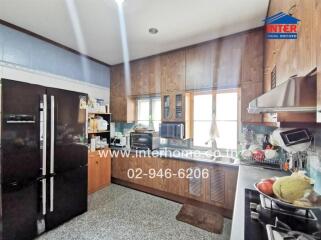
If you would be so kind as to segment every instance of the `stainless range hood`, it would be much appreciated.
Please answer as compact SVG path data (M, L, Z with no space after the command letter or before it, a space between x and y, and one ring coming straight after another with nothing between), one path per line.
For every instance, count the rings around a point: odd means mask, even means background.
M316 112L317 85L316 76L315 74L311 75L303 77L293 77L289 79L275 88L268 92L260 96L249 103L248 112L257 114L262 113L292 112Z

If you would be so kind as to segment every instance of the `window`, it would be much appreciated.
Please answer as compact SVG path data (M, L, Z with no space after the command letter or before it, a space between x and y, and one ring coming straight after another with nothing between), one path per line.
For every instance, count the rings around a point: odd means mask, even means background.
M194 129L193 134L194 132L193 140L194 146L203 147L210 147L211 145L206 144L210 137L210 133L212 118L212 95L210 94L203 94L199 95L195 95L194 98L194 115L193 113L194 121Z
M217 142L217 147L221 149L237 149L237 138L238 126L237 122L238 112L238 96L237 92L231 92L227 93L220 93L216 94L216 120L219 136L216 140Z
M159 131L159 126L161 122L161 101L160 97L149 97L147 98L141 98L137 99L137 123L142 125L147 128L152 124L155 131Z
M237 147L238 116L238 95L237 91L232 92L213 93L201 94L194 95L194 134L193 138L194 142L194 146L199 147L204 147L211 148L211 142L209 141L211 138L211 131L213 118L216 117L216 123L218 136L215 138L218 149L236 149ZM215 106L213 106L213 102L215 102ZM212 99L215 98L215 101Z

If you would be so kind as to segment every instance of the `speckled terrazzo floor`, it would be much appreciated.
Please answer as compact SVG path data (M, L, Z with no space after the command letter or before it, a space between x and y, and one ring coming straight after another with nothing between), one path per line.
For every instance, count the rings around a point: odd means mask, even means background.
M94 194L89 197L89 208L88 212L41 236L36 240L139 240L208 240L229 239L232 221L225 219L223 234L219 235L213 234L184 223L177 221L175 218L181 207L180 204L130 189L113 184L113 185Z

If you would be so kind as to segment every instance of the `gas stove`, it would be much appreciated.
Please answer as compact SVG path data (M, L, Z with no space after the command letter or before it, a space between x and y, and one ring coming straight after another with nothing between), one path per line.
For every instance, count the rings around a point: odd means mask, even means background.
M269 199L259 194L256 190L245 189L245 231L244 236L245 240L290 240L294 239L305 240L321 240L321 209L306 210L298 209L285 209L277 205Z

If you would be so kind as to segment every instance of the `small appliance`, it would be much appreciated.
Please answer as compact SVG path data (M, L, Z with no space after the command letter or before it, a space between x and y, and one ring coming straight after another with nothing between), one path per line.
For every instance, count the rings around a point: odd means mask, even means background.
M159 134L157 132L151 131L148 131L144 132L131 132L130 135L130 145L132 149L140 149L145 150L147 149L154 150L159 148L160 142Z
M122 133L118 132L116 132L114 137L111 140L111 145L113 146L122 147L126 147L126 139L125 135L124 137Z
M185 128L183 123L162 123L160 126L160 137L165 138L180 139L184 139L185 135Z
M307 151L311 144L313 137L309 130L304 128L296 129L285 129L279 128L274 131L272 135L272 141L274 145L277 145L282 148L287 152L287 162L289 170L301 170L306 167L307 157Z

